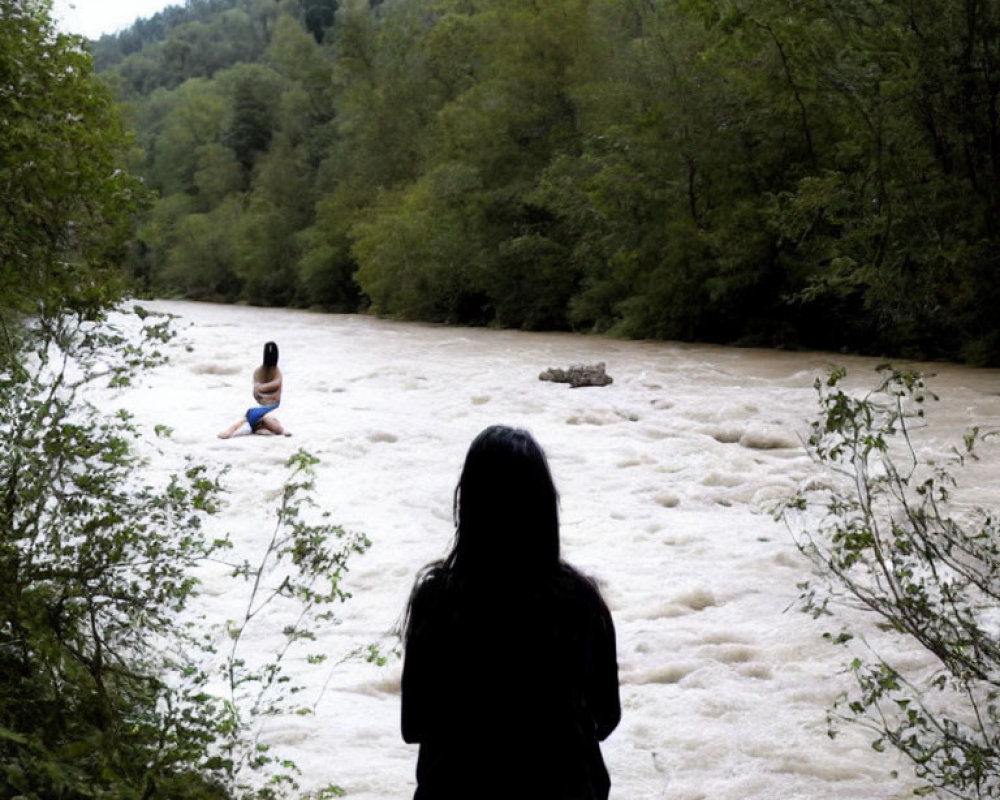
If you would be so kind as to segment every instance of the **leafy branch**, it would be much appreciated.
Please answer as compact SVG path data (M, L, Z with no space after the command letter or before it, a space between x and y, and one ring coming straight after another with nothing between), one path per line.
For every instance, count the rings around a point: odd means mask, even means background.
M218 633L192 612L202 566L224 562L232 540L208 535L204 522L222 507L224 469L216 473L192 461L168 477L154 479L134 447L144 433L127 412L92 406L83 390L93 384L127 385L139 368L163 360L156 348L172 336L158 317L138 312L139 324L117 315L118 329L81 316L31 320L16 329L18 358L5 351L0 374L0 590L0 796L99 798L171 797L180 800L276 798L296 789L296 767L260 742L262 720L277 713L310 713L285 669L298 648L314 640L314 625L332 615L332 605L350 598L341 583L350 557L368 548L368 538L330 523L328 512L317 512L313 498L316 459L302 450L292 457L272 536L259 563L230 564L232 577L251 586L242 619L227 626L232 641L220 655ZM251 627L272 624L274 618L289 619L274 653L255 651L252 665L241 658L245 634ZM324 657L306 653L301 662L319 665ZM341 789L328 785L317 796L337 796Z
M228 694L227 705L231 709L234 730L243 729L242 713L253 719L291 712L308 715L313 709L301 704L295 705L291 701L303 688L291 682L284 668L294 648L315 640L314 624L332 617L332 605L351 598L341 585L351 556L365 552L371 543L364 534L345 530L342 526L329 522L329 512L321 512L318 522L311 520L308 512L314 508L315 467L319 460L301 448L286 461L290 474L284 486L272 534L263 555L257 563L246 561L234 567L232 574L249 582L250 588L242 618L226 624L231 643L225 666ZM280 644L263 663L251 665L239 653L247 632L266 610L273 611L276 604L291 614L292 621L282 628ZM298 788L293 775L295 765L270 757L267 746L259 743L260 729L253 738L253 766L258 769L265 766L281 768L273 780ZM305 654L305 661L310 664L322 663L326 656Z
M811 559L820 577L802 584L803 610L817 616L838 616L845 627L829 641L856 649L850 665L857 686L839 699L830 716L832 736L841 722L859 723L877 734L872 746L881 751L888 743L911 760L928 793L936 790L960 798L994 797L1000 789L1000 620L996 612L1000 598L1000 523L994 511L964 508L955 500L956 471L974 458L977 444L992 435L973 428L943 462L920 458L915 446L913 420L923 420L928 399L936 399L919 373L883 367L879 386L860 398L842 389L843 370L833 370L826 381L816 380L821 415L813 424L807 448L820 470L779 511L801 551ZM853 627L855 618L842 612L847 605L874 616L877 629L889 637L877 646ZM901 652L924 653L924 661L902 658Z

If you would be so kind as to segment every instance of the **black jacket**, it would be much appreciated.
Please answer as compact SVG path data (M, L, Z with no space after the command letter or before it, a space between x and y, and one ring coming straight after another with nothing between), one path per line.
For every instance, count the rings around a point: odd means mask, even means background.
M616 727L620 718L615 636L611 615L594 584L566 565L552 577L525 585L514 576L502 586L463 586L444 566L433 569L417 588L411 604L402 681L402 730L404 741L420 744L415 800L487 800L498 797L524 800L607 800L610 782L598 745Z

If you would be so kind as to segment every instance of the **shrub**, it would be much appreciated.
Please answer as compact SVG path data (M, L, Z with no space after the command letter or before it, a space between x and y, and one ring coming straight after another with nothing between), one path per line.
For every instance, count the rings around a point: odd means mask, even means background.
M191 461L181 471L161 479L143 467L134 444L143 434L127 412L96 408L84 399L84 388L98 381L127 387L137 370L164 360L157 347L170 340L169 323L137 309L143 340L139 342L98 315L65 312L31 319L5 334L0 352L0 666L0 797L83 799L276 797L296 785L294 765L275 756L258 739L258 723L266 716L303 706L283 668L293 650L310 642L312 623L347 596L340 584L349 556L369 546L366 538L309 514L315 459L301 451L292 457L271 540L260 562L230 564L229 573L250 587L245 613L223 631L207 631L192 609L201 567L226 559L229 537L211 538L204 522L220 508L223 476ZM295 622L284 629L275 653L256 653L252 664L242 657L241 640L264 606L279 602L293 605ZM216 643L227 634L229 645L218 653Z
M1000 792L1000 623L1000 525L994 511L966 508L955 496L957 470L974 457L980 430L971 430L949 460L921 458L913 441L915 420L923 418L930 394L920 374L882 367L882 380L875 390L859 398L840 387L844 372L835 369L826 382L816 381L821 410L808 441L808 450L823 472L803 486L779 513L794 533L799 549L811 559L820 577L802 585L803 609L817 616L831 615L843 625L839 632L825 634L831 642L850 648L854 687L839 698L830 714L832 736L843 722L860 724L874 733L874 749L894 748L910 759L924 787L918 793L938 792L961 798L997 797Z

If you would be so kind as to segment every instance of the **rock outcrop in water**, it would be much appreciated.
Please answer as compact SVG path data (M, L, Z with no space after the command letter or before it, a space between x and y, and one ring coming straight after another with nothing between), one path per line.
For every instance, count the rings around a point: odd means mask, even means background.
M576 388L588 386L606 386L613 382L612 377L606 374L604 361L591 365L582 364L571 366L567 369L549 368L540 373L539 379L545 381L562 382L569 383L571 388Z

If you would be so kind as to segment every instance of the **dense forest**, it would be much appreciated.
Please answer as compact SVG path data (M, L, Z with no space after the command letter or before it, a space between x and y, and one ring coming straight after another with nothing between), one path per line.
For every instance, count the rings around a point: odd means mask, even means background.
M96 67L122 103L136 134L130 167L156 195L128 258L148 291L217 300L379 313L400 318L780 347L811 347L1000 364L998 189L1000 185L1000 5L980 0L223 0L192 0L91 44Z

